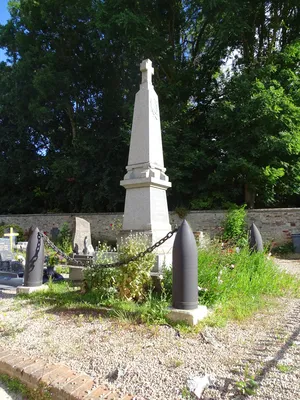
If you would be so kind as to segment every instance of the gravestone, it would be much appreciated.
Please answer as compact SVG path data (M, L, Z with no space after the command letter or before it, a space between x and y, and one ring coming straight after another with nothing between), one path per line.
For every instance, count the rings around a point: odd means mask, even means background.
M19 276L23 276L24 270L22 263L18 261L14 261L14 259L13 255L10 251L4 250L0 252L0 271L3 273L14 273L18 275Z
M165 172L162 143L160 118L158 97L152 83L152 76L154 72L151 61L147 59L140 64L140 70L142 74L142 81L140 85L140 89L135 98L134 110L127 170L124 178L120 183L126 190L124 216L121 236L125 237L132 233L144 232L149 237L149 244L153 244L166 235L171 229L166 194L166 190L172 186ZM156 249L158 268L165 262L171 265L172 257L173 237ZM168 260L165 259L168 254Z
M5 261L12 261L14 259L13 254L11 251L7 250L2 250L4 251L0 251L0 261L4 262Z
M73 252L78 255L93 255L94 251L93 247L91 243L91 234L90 223L83 218L75 217L73 228L72 243L73 248Z
M51 241L53 242L57 242L56 241L59 235L60 231L58 227L53 226L50 232Z
M0 252L3 251L9 251L10 249L10 239L6 238L0 238Z

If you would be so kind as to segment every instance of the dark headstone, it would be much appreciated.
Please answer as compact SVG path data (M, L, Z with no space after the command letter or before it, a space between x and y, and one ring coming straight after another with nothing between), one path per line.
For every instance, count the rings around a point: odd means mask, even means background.
M9 273L13 273L18 275L18 277L22 277L24 273L24 268L22 264L18 261L12 261L8 260L6 261L0 261L0 272L4 273L2 274Z
M249 246L251 250L259 252L263 252L264 251L262 237L258 229L254 223L252 223L250 228L249 235Z
M51 241L56 242L57 239L60 232L59 228L57 227L53 227L50 232Z

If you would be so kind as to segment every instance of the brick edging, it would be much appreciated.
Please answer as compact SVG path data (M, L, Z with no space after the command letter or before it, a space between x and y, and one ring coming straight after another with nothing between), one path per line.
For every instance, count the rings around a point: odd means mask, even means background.
M134 397L130 395L123 396L116 392L109 389L104 384L96 387L94 382L91 377L85 374L79 374L73 371L68 367L62 364L50 364L43 360L29 357L24 354L14 352L10 350L6 350L0 347L0 373L5 374L13 378L16 378L29 387L34 388L42 383L48 386L54 400L96 400L100 399L111 400L134 400Z

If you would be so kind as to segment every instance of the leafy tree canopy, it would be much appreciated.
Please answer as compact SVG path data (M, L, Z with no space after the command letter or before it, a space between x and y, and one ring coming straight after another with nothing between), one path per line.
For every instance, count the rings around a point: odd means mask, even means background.
M154 84L160 99L165 164L174 187L168 191L170 208L181 206L196 208L222 207L229 201L242 204L246 201L252 206L299 206L299 92L299 35L300 17L298 0L247 1L207 0L14 0L9 2L10 20L0 27L0 46L6 50L7 62L0 63L0 185L6 188L0 199L0 213L60 211L69 212L122 211L126 192L118 184L125 174L135 93L139 86L139 64L142 59L151 58L155 68Z

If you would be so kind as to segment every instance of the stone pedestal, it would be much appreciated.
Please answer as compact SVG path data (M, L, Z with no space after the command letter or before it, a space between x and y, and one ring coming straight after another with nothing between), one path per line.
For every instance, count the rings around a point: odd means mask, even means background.
M46 285L42 285L40 286L31 287L27 286L18 286L16 289L16 293L19 294L30 294L37 291L44 291L49 289L50 288Z
M120 184L126 189L126 194L123 224L121 235L126 237L129 232L144 232L149 238L149 245L153 244L166 235L171 229L167 204L166 191L171 185L168 177L165 173L162 145L160 119L158 97L152 85L152 76L154 72L151 60L144 60L141 64L140 69L142 73L142 81L139 92L136 94L129 155L128 161L127 172ZM158 248L155 252L165 258L168 257L171 264L172 260L172 244L174 239L172 237L163 245ZM158 264L162 265L161 258Z
M189 325L193 326L203 319L208 316L208 310L206 306L198 306L198 308L191 310L186 310L178 309L171 307L168 309L170 310L167 316L168 319L174 322L185 322Z

